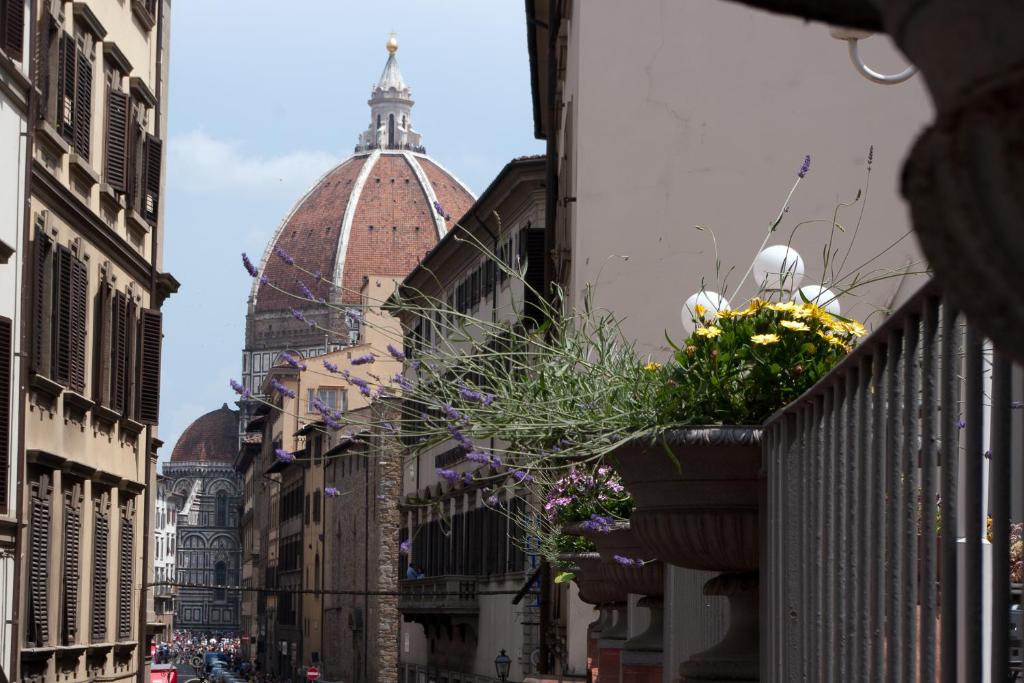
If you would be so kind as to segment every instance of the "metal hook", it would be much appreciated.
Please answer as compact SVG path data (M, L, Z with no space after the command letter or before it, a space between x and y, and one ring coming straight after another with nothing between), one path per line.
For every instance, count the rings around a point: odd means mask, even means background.
M872 69L865 64L859 55L859 40L869 37L871 33L854 29L850 29L839 27L830 27L830 33L835 39L844 40L848 43L848 51L851 61L859 73L867 79L873 82L885 85L892 85L903 83L916 74L918 70L916 66L911 65L899 73L893 74L883 74Z

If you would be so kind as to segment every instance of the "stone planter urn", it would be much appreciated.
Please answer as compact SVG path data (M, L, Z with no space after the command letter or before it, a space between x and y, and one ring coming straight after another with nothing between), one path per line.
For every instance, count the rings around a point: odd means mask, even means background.
M680 567L722 572L704 585L705 594L727 596L730 606L729 628L724 638L711 648L694 655L680 667L680 680L689 683L702 683L706 681L757 681L759 677L758 587L759 533L758 510L761 496L760 433L758 428L725 426L680 429L664 433L655 440L637 439L615 450L607 457L636 504L630 522L634 538L646 555Z

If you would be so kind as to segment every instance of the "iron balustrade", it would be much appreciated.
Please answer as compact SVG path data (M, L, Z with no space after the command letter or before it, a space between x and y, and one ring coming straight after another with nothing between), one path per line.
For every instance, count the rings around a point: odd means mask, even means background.
M479 612L478 586L478 576L444 575L417 579L404 579L399 581L399 611L407 614L420 613L475 614Z
M763 443L764 498L761 519L761 679L767 681L981 681L987 669L993 682L1009 680L1011 595L1009 556L1011 458L1021 467L1020 445L1011 443L1012 365L946 302L934 281L921 289L815 386L766 422ZM983 468L989 465L988 510L992 517L991 548L983 549L985 524ZM991 552L991 570L986 581L982 555ZM983 595L990 591L992 608L987 616L983 610ZM983 634L991 634L991 648L984 648Z

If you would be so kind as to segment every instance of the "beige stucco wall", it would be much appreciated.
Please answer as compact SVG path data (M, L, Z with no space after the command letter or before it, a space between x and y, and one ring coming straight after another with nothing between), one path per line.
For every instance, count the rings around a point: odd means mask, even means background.
M693 230L698 223L716 230L723 268L738 268L728 281L735 286L785 199L805 153L812 155L811 170L790 203L791 210L771 244L784 242L796 220L830 219L836 201L850 201L864 184L867 149L874 144L874 162L864 219L849 264L862 262L908 230L907 212L897 193L900 162L930 112L920 78L892 87L873 84L857 74L847 58L846 44L829 37L827 27L774 16L726 2L703 2L595 0L575 3L570 26L564 112L573 119L572 179L562 179L561 195L577 197L568 207L574 223L572 291L578 295L586 283L597 283L597 302L628 316L625 326L643 351L665 356L664 330L681 338L680 307L686 297L700 289L702 277L714 280L714 252L708 234ZM804 226L793 243L808 264L807 284L820 274L821 250L828 236L827 224ZM863 45L863 53L876 69L895 72L906 64L880 36ZM875 288L867 300L843 298L844 313L864 318L877 306L888 305L896 280ZM883 262L895 268L917 258L912 238L887 255ZM852 229L856 212L842 213L839 221ZM837 240L845 248L850 233Z

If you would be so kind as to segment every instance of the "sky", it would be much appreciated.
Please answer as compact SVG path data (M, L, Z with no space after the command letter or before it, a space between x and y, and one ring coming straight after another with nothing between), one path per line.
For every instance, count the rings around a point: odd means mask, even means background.
M543 152L543 144L534 138L524 9L521 0L408 0L374 4L349 0L177 0L172 4L163 267L181 282L181 289L165 303L160 434L165 443L160 460L167 460L181 432L198 417L236 399L227 382L239 376L249 278L240 264L241 251L259 258L279 223L319 176L348 155L369 122L368 97L386 62L385 42L392 31L399 41L398 62L415 100L412 119L429 153L478 194L512 157Z

